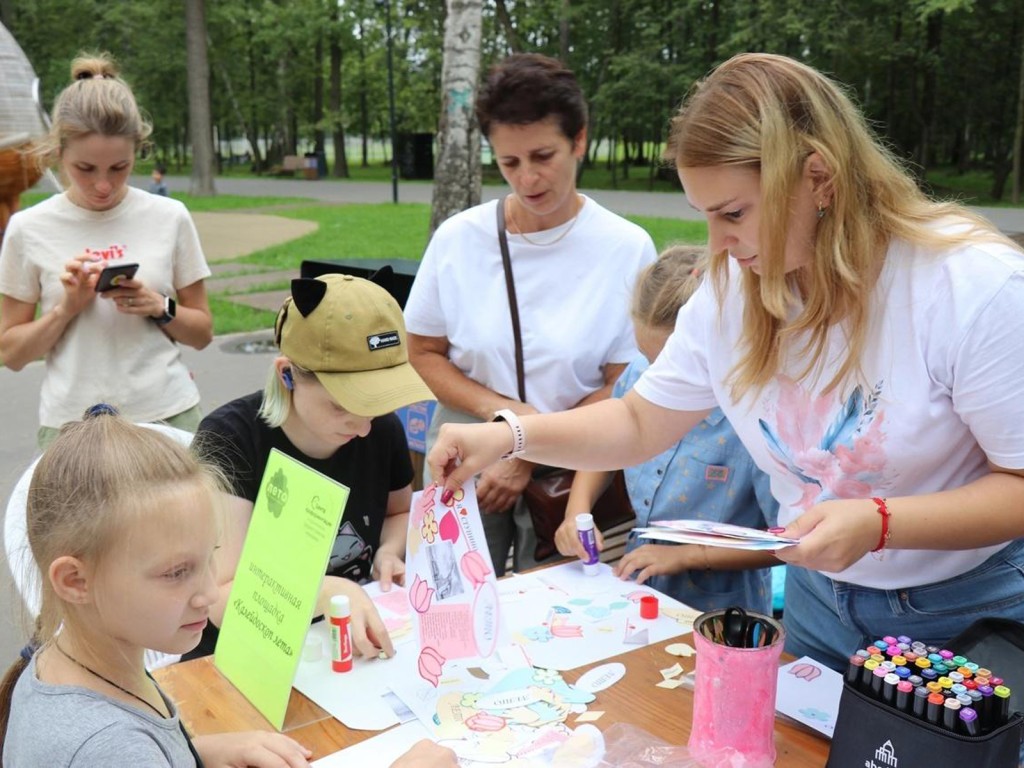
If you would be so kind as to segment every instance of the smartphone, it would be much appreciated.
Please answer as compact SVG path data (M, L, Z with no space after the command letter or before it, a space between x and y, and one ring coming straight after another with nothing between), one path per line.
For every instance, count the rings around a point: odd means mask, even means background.
M136 273L139 267L139 263L122 263L124 264L111 265L104 267L99 276L95 289L98 293L110 290L120 285L123 281L132 279Z

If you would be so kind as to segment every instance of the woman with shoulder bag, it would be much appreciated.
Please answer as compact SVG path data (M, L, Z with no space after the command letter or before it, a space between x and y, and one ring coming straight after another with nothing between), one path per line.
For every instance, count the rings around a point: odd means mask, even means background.
M636 353L628 306L637 271L655 260L656 250L647 233L577 192L576 171L586 149L587 104L573 73L556 60L534 54L516 54L500 62L489 73L475 105L479 122L512 193L502 201L485 203L454 216L439 227L428 246L405 308L412 363L440 401L428 438L428 449L441 423L491 421L499 411L506 418L565 409L607 398L616 379ZM483 470L476 485L494 568L501 575L511 546L516 570L534 565L532 531L528 512L518 499L532 476L534 464L514 458ZM519 319L521 358L517 365L516 342L510 312ZM501 238L506 239L508 258L503 260Z

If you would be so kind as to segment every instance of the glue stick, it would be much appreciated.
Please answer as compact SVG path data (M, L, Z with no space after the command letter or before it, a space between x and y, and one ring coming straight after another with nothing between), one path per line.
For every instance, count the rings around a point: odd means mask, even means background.
M599 556L594 526L593 515L584 513L576 516L576 525L579 539L587 555L583 562L583 570L585 575L596 575L598 571Z
M350 620L351 613L349 597L342 595L336 595L331 598L329 619L330 623L332 656L332 669L336 672L346 672L352 670L352 650Z

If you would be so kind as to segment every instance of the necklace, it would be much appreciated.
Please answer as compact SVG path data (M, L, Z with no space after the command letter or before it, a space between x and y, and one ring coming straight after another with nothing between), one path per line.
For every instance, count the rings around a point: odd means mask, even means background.
M569 222L569 226L566 228L552 240L545 242L536 241L529 238L515 220L512 211L513 207L511 201L511 196L507 199L510 201L506 204L508 221L517 229L516 234L523 238L529 244L540 247L545 247L553 245L559 242L567 236L572 230L578 218L582 205L578 194L576 198L577 203L576 210L572 218Z
M61 648L55 639L53 645L64 657L95 677L101 680L125 694L132 697L148 707L155 712L161 719L166 719L166 715L148 701L129 690L119 685L73 657Z

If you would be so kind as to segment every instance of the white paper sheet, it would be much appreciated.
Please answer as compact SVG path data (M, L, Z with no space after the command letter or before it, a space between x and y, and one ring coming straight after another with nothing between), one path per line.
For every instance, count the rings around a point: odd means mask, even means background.
M803 657L779 668L776 710L781 713L810 727L831 739L833 735L843 686L843 675L808 657Z

